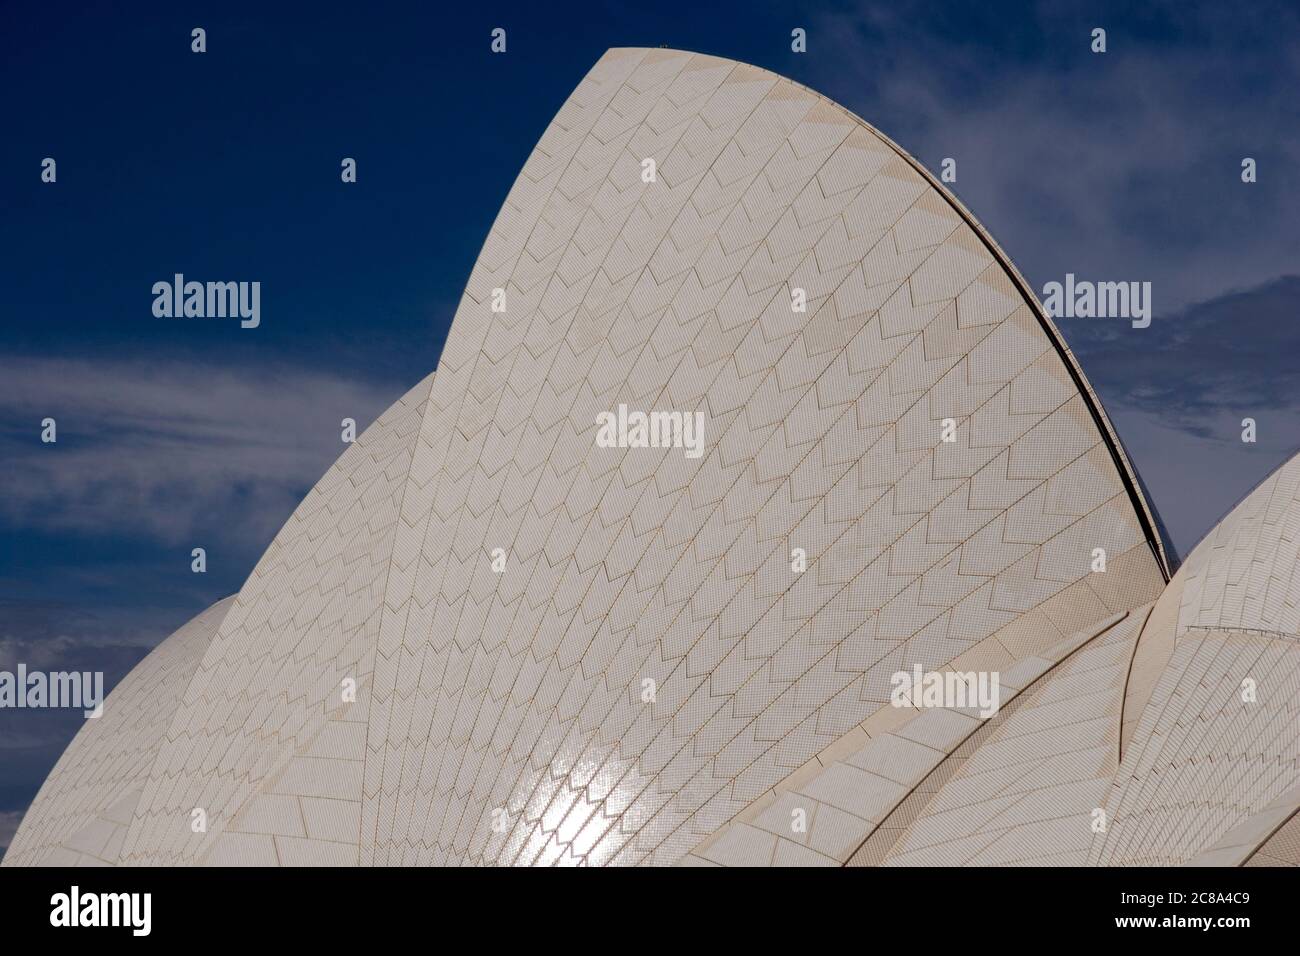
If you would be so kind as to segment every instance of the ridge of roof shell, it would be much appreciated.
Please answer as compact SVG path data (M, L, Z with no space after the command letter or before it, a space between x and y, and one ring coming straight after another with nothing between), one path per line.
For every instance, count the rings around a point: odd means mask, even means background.
M1264 478L1198 543L1154 604L1100 622L1004 671L1001 707L983 724L964 711L911 711L866 735L847 737L696 847L684 862L694 865L806 864L987 866L996 865L1300 866L1300 665L1300 473L1299 453ZM782 825L793 807L815 817L825 801L844 811L857 850L839 859L791 843Z
M1260 483L1193 547L1157 604L1136 648L1126 709L1123 757L1104 805L1112 824L1091 846L1090 863L1104 865L1245 864L1265 861L1300 863L1292 829L1264 849L1287 821L1294 821L1300 784L1300 707L1294 690L1300 685L1300 543L1293 530L1300 526L1300 455L1292 456Z
M776 74L716 58L653 49L607 53L569 97L525 163L477 258L436 372L382 415L311 490L254 569L196 668L141 786L118 861L151 864L673 863L826 748L889 724L888 673L910 665L1006 668L1155 601L1168 573L1143 500L1094 395L1031 293L973 219L910 156L846 110ZM697 462L668 450L594 449L592 414L622 402L708 408L715 438ZM629 144L660 143L663 189L644 199ZM831 807L809 835L829 858L852 851ZM799 282L810 288L808 315L792 319L780 291ZM934 424L950 413L965 421L961 442L940 444ZM1100 543L1110 552L1110 574L1089 574L1088 551ZM488 557L500 546L514 573L496 574ZM189 814L203 804L211 825L195 836ZM508 291L511 310L490 312L492 289ZM793 574L793 545L807 547L808 570ZM650 706L641 697L645 678L657 686ZM822 175L844 187L826 197Z
M762 67L709 54L672 48L613 47L606 54L669 53L705 57L760 72L804 90L840 112L878 137L921 174L975 232L1014 282L1066 364L1108 444L1109 449L1142 521L1147 538L1166 582L1176 570L1178 560L1155 506L1148 500L1147 489L1111 421L1102 402L1056 324L1014 262L983 224L953 192L922 163L889 136L851 110L814 89Z
M118 862L118 852L160 739L181 701L188 682L235 598L234 594L208 607L161 642L123 678L104 701L102 717L86 721L57 762L25 814L0 865L100 865Z

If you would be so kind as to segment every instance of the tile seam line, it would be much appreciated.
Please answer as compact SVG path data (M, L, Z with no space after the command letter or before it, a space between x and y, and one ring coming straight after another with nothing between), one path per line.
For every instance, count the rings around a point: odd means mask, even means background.
M628 208L627 214L624 218L622 224L619 228L618 232L614 234L612 239L608 248L603 254L600 262L592 272L588 274L592 281L587 283L585 291L581 300L568 319L565 336L556 344L561 345L568 341L569 335L589 297L594 283L599 275L603 273L605 265L608 263L616 248L618 240L620 239L626 230L628 224L636 214L637 208L643 207L643 199L638 199L636 203L631 204ZM629 152L631 142L642 129L647 128L650 116L656 107L667 98L671 101L667 94L673 85L685 70L686 63L683 67L673 74L673 78L667 82L663 90L655 100L653 104L647 109L645 118L638 122L636 126L628 128L632 131L628 141L620 152L620 156L625 152ZM547 374L541 381L539 388L544 387L545 382L549 381L550 377L561 357L561 353L558 349L551 357L549 361ZM451 839L454 850L454 842L463 826L463 822L465 813L468 809L468 804L461 807L461 813L459 819L461 822L457 824L456 833L452 834ZM438 832L439 838L435 843L440 844L441 837L448 821L448 812L453 808L449 807L444 810ZM617 99L617 93L597 118L592 128L592 132L587 135L594 135L594 130L599 124L600 120L612 107L613 99ZM459 539L460 533L460 528L463 521L463 513L465 505L457 509L457 527L454 540ZM501 496L502 492L499 491L497 500L490 506L484 509L485 514L491 508L494 515L501 510ZM565 246L565 253L577 243L577 234L581 229L581 222ZM587 213L595 210L594 202L599 194L599 186L597 192L590 201L585 208L583 219ZM502 403L502 396L498 391L497 396L496 412L494 412L493 421L499 416ZM457 621L455 629L455 633L459 633L460 627L460 621L463 619L464 609L463 603L461 610L457 615ZM637 65L629 75L629 79L635 75L637 69L644 64L646 56L643 54ZM463 698L457 697L456 711L453 717L453 722L459 714ZM673 142L673 149L679 144L686 133L686 129L684 127L681 134ZM480 699L477 710L477 714L481 716L483 704L486 702L486 697ZM444 571L440 583L440 592L445 588L446 578L446 571L444 567ZM523 662L521 657L521 670L516 672L515 679L512 685L512 690L518 682L519 675L522 671ZM421 753L421 773L423 770L424 761L427 757L427 748ZM610 176L613 172L611 167L611 173L606 175L601 182L601 188L606 183L611 181ZM512 548L518 540L518 534L519 530L517 527L511 541ZM538 470L538 482L544 479L544 470ZM625 129L618 136L611 139L611 143L615 142L621 136L629 130ZM515 356L512 360L512 369L517 365L518 357L516 352ZM588 276L585 276L575 281L574 285L587 280ZM655 134L662 136L667 136L671 134L676 127L662 134ZM549 461L550 457L554 452L555 446L553 445L551 451L548 453L546 461ZM461 754L461 766L463 769L465 757L466 752ZM496 783L500 778L500 771L499 769L493 784L494 788ZM717 89L713 89L708 94L708 98L712 98ZM628 86L627 80L625 80L620 88L620 91ZM526 848L526 843L517 851L516 856ZM645 95L653 88L654 84L649 87L641 95ZM549 291L551 280L547 279L547 290ZM422 668L420 680L420 686L422 686L423 670ZM604 223L604 217L597 213L596 214ZM503 468L509 467L510 463L506 463L501 466ZM689 120L684 124L678 124L682 126L689 126ZM480 716L476 716L475 722L476 727ZM563 315L556 322L564 321ZM558 273L554 273L551 278L558 277ZM527 252L527 241L523 250ZM509 381L507 376L506 385L509 388ZM734 72L734 65L728 74ZM542 468L544 469L546 462L542 462ZM620 116L621 119L627 120L629 118ZM536 785L535 785L532 792L536 792ZM527 347L526 340L522 346ZM546 349L543 353L550 351L550 349ZM570 202L577 202L576 198ZM648 50L643 52L648 55ZM444 685L439 684L439 689ZM576 161L576 153L573 161ZM575 402L578 400L575 394ZM468 496L465 503L468 504ZM514 618L512 616L512 628ZM557 180L557 190L559 187ZM562 283L564 279L559 279ZM490 440L490 437L484 441ZM481 467L481 458L479 464ZM536 485L533 486L535 491ZM530 582L532 577L530 574Z
M988 726L987 721L978 725L966 735L932 768L906 792L859 843L839 866L847 867L875 833L882 829L897 812L903 802L919 792L921 786L950 761L954 760L957 751L973 737ZM1014 700L1022 703L1028 701L1031 695L1046 686L1045 679L1057 673L1061 667L1098 639L1112 631L1131 617L1134 612L1126 611L1123 615L1075 647L1017 693ZM886 853L886 857L896 848L903 837L921 817L919 812L916 820L904 828L903 832ZM937 790L922 808L922 814L938 794ZM969 755L962 760L954 772L970 759ZM1002 727L993 727L990 733L997 733Z
M1136 469L1128 459L1099 397L1087 379L1064 338L1048 316L1025 279L1010 258L963 203L935 178L929 169L891 138L847 108L814 89L762 67L746 64L765 73L781 78L805 90L877 136L900 157L919 172L970 228L1010 278L1048 337L1074 382L1103 438L1139 519L1145 537L1161 574L1167 584L1171 574L1164 544L1155 525L1154 515L1140 488Z
M671 98L668 94L676 80L685 72L686 65L691 61L689 59L674 75L672 80L668 82L663 91L655 101L655 102L646 112L646 116L635 127L631 127L632 135L629 139L628 145L624 147L624 151L629 150L631 141L641 129L647 128L649 123L649 119L656 107L667 98L671 103ZM640 199L629 207L629 212L618 232L614 236L609 247L602 256L600 263L592 274L593 278L598 273L602 272L605 265L609 262L610 256L612 256L619 240L622 236L635 213L636 208L643 205L643 200ZM566 329L571 330L574 323L577 319L578 314L585 305L590 293L591 285L589 284L578 307L574 310L573 315L569 320L569 323ZM725 79L715 87L711 87L707 94L701 93L696 95L693 99L705 98L706 102L711 101L721 87L725 85L726 79ZM683 124L678 124L684 127L681 134L673 142L673 148L680 144L688 129L690 121L687 121ZM556 363L559 359L558 351L550 360L547 377L543 381L549 380L550 371L554 369ZM523 844L516 850L512 859L516 859L527 847L528 838L525 838ZM644 64L645 58L651 51L647 49L640 50L643 54L640 61L638 61L638 67ZM735 71L737 64L728 61L724 61L729 64L728 75L729 78ZM513 682L512 683L511 692L517 686L520 673L522 673L522 669L517 671ZM510 840L507 840L499 849L498 854L506 852L510 844ZM531 801L533 794L535 794L540 783L535 783L530 790L530 794L528 800ZM669 229L680 219L682 208L675 214ZM537 747L535 743L533 747L530 751L529 756L525 760L525 766L531 762L531 756ZM501 777L501 769L499 768L493 782L494 788ZM575 237L571 237L569 241L566 245L566 250L574 245L576 238L576 232ZM500 495L497 500L492 506L494 510L499 510L501 504ZM512 546L518 541L518 534L519 530L517 527L511 542ZM439 830L439 837L441 837L447 818L444 811L443 825ZM547 461L543 463L543 468L549 460L555 449L554 443L550 452L548 452ZM656 133L656 136L666 136L672 134L672 128L664 133ZM544 472L539 470L538 477L539 482L544 479ZM649 267L648 261L646 265L639 270L642 275ZM466 805L462 810L460 819L463 821L465 810L469 808ZM518 824L516 821L512 826L510 833L513 834ZM554 794L551 799L547 803L547 810L554 800ZM568 340L568 332L566 331L565 339L560 340L560 344ZM689 195L693 196L695 191L698 186L698 182ZM606 176L602 183L611 181L609 175ZM487 698L480 701L479 708L481 714L481 706ZM456 838L456 834L453 834L451 838L453 843ZM663 240L660 240L656 247L662 246ZM463 822L458 825L457 833L463 825ZM459 628L459 621L462 615L458 615L458 621L457 628ZM674 104L675 108L681 110L681 106ZM480 860L484 849L480 848ZM686 54L692 57L698 56L697 54ZM498 399L498 412L500 407L500 399ZM464 755L462 755L461 759L463 767ZM632 73L628 76L635 75L635 68ZM575 404L578 399L575 392ZM501 467L510 467L508 463ZM570 418L572 414L572 405L570 411ZM546 849L543 847L539 854ZM458 520L458 534L459 532L459 518ZM532 575L530 575L530 584L532 579ZM595 207L589 205L589 209ZM459 702L457 705L459 714ZM515 738L512 738L512 747L513 743ZM515 736L517 739L518 730ZM528 801L524 801L526 806ZM709 58L713 60L718 58ZM526 507L526 504L520 507ZM445 573L443 579L445 582ZM625 80L624 86L627 85ZM631 293L628 294L630 299ZM557 441L559 440L557 435Z
M1249 861L1261 852L1266 844L1294 819L1300 814L1300 803L1263 837L1237 865L1237 867L1244 867L1248 865Z
M721 63L729 64L730 68L729 76L735 72L736 68L748 65L735 61L727 60L723 58L712 57L712 56L705 54L695 54L684 51L671 51L673 52L684 53L684 55L697 56L706 56L708 59L717 60ZM765 162L763 166L751 181L751 185L758 177L763 175L771 163L773 157L769 157L769 159ZM741 208L743 204L743 193L742 196L732 203L730 208L733 210L737 208ZM778 84L782 82L788 82L785 79L774 74L766 74L773 77L774 84L773 89L777 83ZM747 121L749 116L752 116L754 112L759 108L756 106L750 110L745 121L743 121L738 127L738 131ZM693 188L687 201L688 203L692 202L695 195L698 190L698 183L697 187ZM668 391L668 384L666 384L658 391L661 395ZM668 233L665 233L665 239L660 240L657 247L661 247L664 241L668 241ZM766 238L770 235L771 231L775 228L775 223L765 235L763 242L766 242ZM752 257L757 253L757 247L755 247L755 252L751 253L750 257L746 260L747 262L752 261ZM648 262L647 265L641 269L643 273L650 268L650 264ZM680 209L674 220L674 224L680 217ZM789 142L789 134L788 133L782 142ZM684 359L685 350L683 350L683 358L679 360L678 364L680 367L680 362L685 360ZM773 293L773 302L780 293ZM735 136L734 133L729 142L735 142ZM554 795L547 805L549 809L550 804L554 799ZM804 256L805 260L812 253L810 252ZM818 169L825 165L825 160L823 163L819 165ZM732 283L733 285L737 277L733 277ZM536 792L536 784L535 786L531 792ZM522 849L516 852L516 857L522 850ZM775 289L777 286L774 284L771 288ZM606 761L602 761L602 767L603 767ZM644 351L645 346L643 346L641 351ZM624 776L620 775L620 781ZM690 271L694 270L693 266ZM671 233L671 225L669 231ZM714 94L710 94L711 97ZM582 467L580 464L578 467ZM590 589L588 586L588 592Z
M613 101L617 98L618 94L628 87L628 82L645 60L651 51L647 49L642 49L636 63L618 83L618 87L600 109L593 119L590 127L580 140L575 145L573 153L566 162L560 176L556 181L555 190L559 189L564 176L577 160L577 156L586 140L594 135L594 130L599 124L601 118L611 109ZM546 203L539 207L538 218L530 226L528 234L521 247L520 256L525 253L533 236L537 232L538 223L544 219L546 214ZM381 819L377 814L375 825L375 831L372 843L372 853L376 853L381 845L380 840L379 831L381 823ZM390 556L390 559L385 578L385 583L383 593L383 604L388 605L389 589L389 579L391 575L392 560ZM382 781L387 775L388 765L387 767L388 759L386 755L380 771L380 782L379 789L376 794L376 797L382 799L381 794L383 788ZM401 781L405 776L406 770L406 759L407 753L403 751L401 768L397 770L398 785L400 789ZM463 305L465 298L474 298L469 294L470 284L473 279L473 271L471 268L471 276L467 279L465 289L462 296L460 305ZM457 405L457 418L455 427L459 427L464 407L464 398ZM473 358L474 367L477 368L479 359L485 354L482 346L479 351ZM403 484L402 497L403 505L405 500L406 491L410 483L410 476L408 471L408 478ZM605 58L603 54L601 58L592 68L592 71L588 71L579 85L580 86L597 66ZM427 536L428 528L427 518L420 535L422 541ZM518 259L510 266L510 277L512 278L518 266ZM463 519L458 514L457 523L457 528L455 536L458 537L461 523ZM417 679L421 684L423 680L423 672L424 662L422 659L420 673ZM573 96L572 92L565 100L559 109L563 110L565 105L569 103ZM367 729L367 763L369 760L369 723ZM445 579L445 570L440 582L440 591ZM417 437L417 445L423 432L422 427ZM391 832L388 840L382 845L387 846L391 841ZM423 767L424 753L421 756L421 768ZM509 202L509 192L507 198L502 208ZM414 464L415 455L413 450L412 461L412 467ZM662 99L664 94L661 93L656 102ZM363 790L363 803L367 799ZM521 169L520 178L526 174ZM570 202L575 202L578 197L574 197ZM512 363L517 362L517 353ZM549 289L550 279L547 279L547 286ZM400 667L400 657L396 665ZM401 513L401 506L399 506L399 518ZM457 315L460 311L460 307L458 304ZM498 397L498 409L501 400ZM497 227L494 219L493 228ZM505 283L509 284L509 278L507 278ZM679 69L678 74L674 74L674 78L681 72ZM489 240L491 236L491 229L489 232ZM514 190L514 183L510 189ZM482 250L480 250L480 259L482 255ZM402 632L405 633L405 624ZM436 377L437 370L433 373ZM363 848L364 846L364 833L363 836ZM485 248L488 240L485 240ZM450 330L447 337L450 338ZM381 606L381 613L384 611ZM553 357L552 365L555 361ZM474 264L477 265L478 259ZM545 130L542 135L545 136ZM570 318L570 322L574 321ZM589 208L590 204L586 207ZM547 128L549 130L549 124Z
M1129 660L1121 692L1118 719L1118 733L1116 745L1116 774L1123 760L1123 729L1130 685L1134 666L1143 634L1151 620L1158 599L1152 602L1145 612L1143 620L1136 633L1133 648L1129 656Z

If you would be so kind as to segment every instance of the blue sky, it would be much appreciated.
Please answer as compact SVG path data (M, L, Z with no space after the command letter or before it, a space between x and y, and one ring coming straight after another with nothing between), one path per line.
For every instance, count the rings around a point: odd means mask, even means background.
M1059 323L1119 429L1181 553L1300 443L1300 185L1300 16L1292 4L1113 4L749 3L726 4L304 4L178 3L11 5L0 12L0 95L6 147L0 155L0 666L104 669L110 686L172 629L239 587L281 523L341 450L337 422L350 415L363 427L435 365L472 262L520 166L564 99L606 47L664 45L745 60L799 80L855 111L935 170L946 156L958 159L956 191L1037 289L1071 271L1083 278L1152 281L1152 328L1086 319ZM74 713L0 711L0 847L81 720ZM196 279L261 281L262 326L242 331L237 321L155 319L150 286L179 272ZM208 574L190 573L190 548L207 548ZM58 445L40 444L40 420L58 420ZM339 161L357 158L358 183L340 184ZM190 29L207 29L208 53L190 53ZM1240 183L1243 156L1258 160L1259 182ZM1259 442L1241 444L1239 421L1257 419ZM489 31L507 29L508 53L489 52ZM1090 30L1107 29L1108 53L1090 53ZM57 159L58 183L40 183L40 161ZM808 53L790 52L792 28L808 30Z

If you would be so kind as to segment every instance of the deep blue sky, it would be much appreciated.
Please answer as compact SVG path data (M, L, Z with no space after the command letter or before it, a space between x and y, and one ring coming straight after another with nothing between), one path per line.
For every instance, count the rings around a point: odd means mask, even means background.
M436 365L451 317L483 238L522 163L564 99L608 46L671 46L748 61L801 81L849 107L935 169L946 155L958 159L957 192L1037 288L1064 275L1153 282L1156 318L1149 330L1079 319L1060 323L1130 448L1179 550L1185 553L1228 507L1300 443L1300 333L1294 308L1300 285L1300 106L1300 27L1293 5L901 3L787 4L752 2L728 4L362 4L10 3L0 10L0 571L0 666L106 669L110 685L162 638L206 605L237 590L277 528L340 450L337 421L348 414L363 426ZM0 847L80 721L69 714L0 712ZM155 319L149 287L177 271L196 279L262 281L262 327L242 331L236 321ZM1258 445L1237 440L1243 416L1259 420ZM58 419L59 444L40 445L39 421ZM339 183L341 157L358 159L359 183ZM191 547L208 548L209 573L190 573ZM1258 159L1260 182L1240 183L1241 157ZM43 157L58 160L58 184L39 182ZM208 53L190 53L192 27L208 30ZM508 53L489 52L489 31L508 30ZM790 30L808 30L808 54L790 52ZM1091 54L1089 32L1106 28L1109 52Z

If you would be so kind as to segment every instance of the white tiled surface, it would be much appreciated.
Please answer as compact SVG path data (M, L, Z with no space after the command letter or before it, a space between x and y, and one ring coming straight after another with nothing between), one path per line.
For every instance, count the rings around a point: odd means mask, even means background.
M503 863L671 863L881 707L895 669L940 666L994 636L1009 661L1110 615L1152 600L1163 582L1105 441L1046 328L978 234L910 161L866 126L808 90L748 65L669 50L611 50L580 85L527 161L475 265L437 372L385 415L314 489L254 571L197 671L146 780L121 855L126 862ZM705 454L595 447L595 414L618 406L704 413ZM784 861L852 852L851 806L870 815L887 782L852 797L837 780L803 841L774 836L767 858ZM945 747L968 718L953 714L915 728L923 740ZM187 825L192 807L209 810L210 832L195 836ZM1111 573L1088 574L1094 547L1107 549ZM340 680L358 679L358 703L339 703ZM791 574L790 548L807 549L809 570ZM641 159L657 158L658 182L641 183ZM791 288L807 290L808 313L791 312ZM957 442L939 443L942 419L957 421ZM491 572L493 548L508 552L506 574ZM490 311L493 288L506 290L506 312ZM640 702L645 678L657 682L656 703Z
M1120 712L1133 646L1147 614L1136 612L1079 650L1044 678L939 791L885 861L893 865L1084 865L1092 837L1092 810L1101 806L1118 760Z
M1178 599L1177 617L1167 614L1160 633L1144 634L1142 640L1167 644L1169 658L1138 721L1105 805L1113 826L1093 843L1089 861L1104 864L1162 864L1186 862L1208 850L1284 794L1300 785L1300 642L1296 610L1300 602L1300 459L1299 455L1283 465L1248 496L1193 550L1169 587L1169 595ZM1241 697L1243 679L1256 682L1257 703L1244 703Z
M853 838L842 840L840 853L825 853L825 865L938 865L1066 862L1062 820L1082 813L1073 844L1074 864L1085 860L1089 841L1087 810L1101 798L1115 765L1124 674L1136 635L1146 615L1146 609L1113 616L1083 632L1057 642L1007 672L1013 679L1001 687L999 712L983 721L952 710L894 710L888 731L877 723L875 736L829 748L690 854L723 865L748 865L753 852L742 840L760 828L787 841L810 843L821 816L806 809L828 804L850 816L834 818L839 830ZM802 807L810 826L806 838L793 832L791 812Z
M356 863L368 708L373 679L374 649L399 502L432 376L413 389L358 438L301 504L254 570L195 673L150 772L121 855L126 863ZM207 812L208 832L195 834L189 825L195 807ZM343 703L342 682L346 677L357 681L356 703ZM319 824L307 830L309 809ZM319 823L331 814L334 824Z
M102 717L87 720L52 770L23 819L5 855L5 865L84 865L96 862L115 862L145 779L162 744L168 723L181 702L193 673L235 599L232 595L202 612L159 645L113 689L104 704Z
M1112 822L1108 832L1094 841L1089 861L1105 865L1166 865L1186 862L1267 806L1276 797L1300 784L1300 638L1271 638L1234 631L1192 631L1184 632L1143 716L1104 805ZM1247 677L1257 682L1258 703L1241 701L1241 683Z

